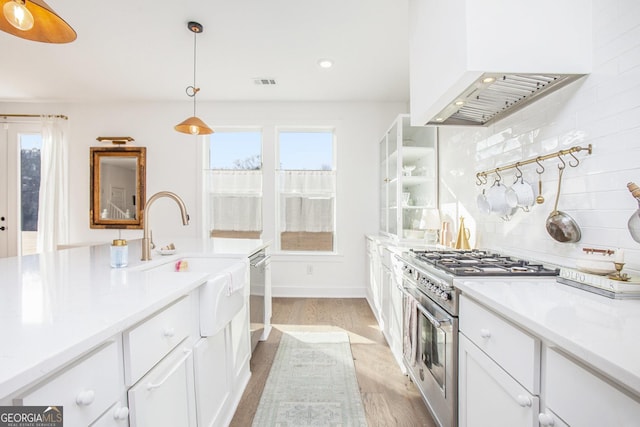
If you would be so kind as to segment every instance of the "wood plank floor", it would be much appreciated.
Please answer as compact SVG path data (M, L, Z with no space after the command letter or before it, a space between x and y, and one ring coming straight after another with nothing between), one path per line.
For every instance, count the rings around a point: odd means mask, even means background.
M349 333L357 378L361 392L369 427L399 426L414 427L436 427L426 408L416 387L408 378L402 374L365 299L340 299L274 298L272 320L273 329L267 341L260 342L251 360L252 375L230 427L246 427L251 425L283 331L344 331Z

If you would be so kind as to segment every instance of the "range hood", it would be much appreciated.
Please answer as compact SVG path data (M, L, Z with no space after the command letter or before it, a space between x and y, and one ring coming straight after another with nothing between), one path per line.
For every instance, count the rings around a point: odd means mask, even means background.
M486 126L512 113L534 101L578 79L583 75L575 74L515 74L483 73L479 78L429 121L426 125Z
M411 126L487 126L591 72L593 51L592 2L581 0L538 0L534 3L509 0L409 0L410 88Z

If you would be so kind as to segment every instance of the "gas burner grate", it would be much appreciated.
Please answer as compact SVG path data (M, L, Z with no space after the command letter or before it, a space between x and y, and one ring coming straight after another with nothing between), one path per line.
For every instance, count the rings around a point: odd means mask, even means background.
M559 270L547 268L542 265L484 250L462 250L458 251L444 250L422 251L411 250L414 257L419 260L425 262L443 270L455 276L555 276L559 275Z

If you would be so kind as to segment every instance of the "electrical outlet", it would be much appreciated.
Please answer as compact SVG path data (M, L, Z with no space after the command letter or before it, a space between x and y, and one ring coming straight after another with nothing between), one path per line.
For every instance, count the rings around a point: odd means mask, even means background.
M306 268L306 271L307 275L312 275L313 273L313 266L310 264L308 264Z

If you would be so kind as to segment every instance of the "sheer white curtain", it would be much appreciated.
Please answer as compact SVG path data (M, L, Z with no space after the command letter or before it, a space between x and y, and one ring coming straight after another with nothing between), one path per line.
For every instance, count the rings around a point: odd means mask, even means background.
M233 231L262 231L262 170L210 170L205 172L207 176L206 184L209 192L209 229Z
M334 229L335 171L302 171L281 171L279 176L281 199L281 207L280 211L281 231L332 232Z
M59 244L64 244L68 242L68 202L68 121L63 119L44 117L42 123L41 174L39 197L37 248L38 252L45 252L55 250Z

